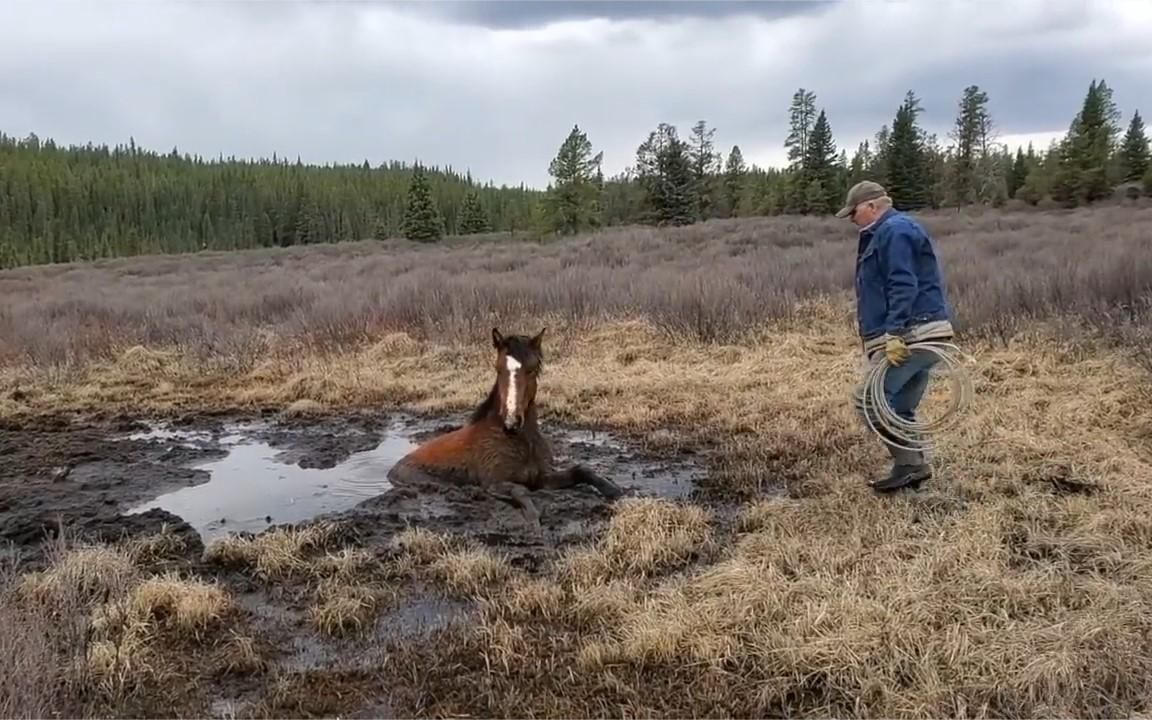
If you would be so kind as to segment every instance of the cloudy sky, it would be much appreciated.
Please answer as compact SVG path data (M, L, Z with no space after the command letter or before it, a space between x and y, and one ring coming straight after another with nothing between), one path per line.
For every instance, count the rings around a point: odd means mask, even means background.
M125 142L132 135L145 148L243 156L300 156L306 163L412 160L470 170L478 179L543 186L549 161L574 123L586 131L611 175L633 162L638 143L661 121L676 124L684 137L698 118L717 128L715 139L724 152L739 143L747 159L763 165L783 162L789 100L798 86L812 89L828 114L839 145L851 151L891 118L908 88L922 97L924 125L945 135L963 87L974 82L988 91L1002 138L1010 144L1033 139L1042 147L1066 129L1093 77L1105 77L1128 122L1133 108L1152 115L1152 0L818 0L759 2L444 1L412 2L245 0L5 0L0 29L0 130L21 137L31 132L66 143Z

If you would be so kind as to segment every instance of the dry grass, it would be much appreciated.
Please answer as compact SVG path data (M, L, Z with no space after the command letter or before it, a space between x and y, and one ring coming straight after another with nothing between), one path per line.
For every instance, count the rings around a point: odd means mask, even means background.
M204 560L225 566L249 568L260 577L270 580L321 574L335 565L337 570L348 563L361 560L360 556L336 557L318 555L332 541L336 526L329 523L318 523L301 528L276 528L257 536L247 536L229 535L216 539L205 548Z
M452 592L465 596L479 594L497 585L505 583L513 574L513 570L506 557L483 547L472 547L462 550L450 551L435 560L429 568L432 575Z
M172 550L175 536L164 531L118 547L81 545L63 537L56 542L47 568L6 579L0 588L0 617L6 621L0 633L0 644L14 651L2 669L7 680L0 683L0 704L6 717L99 712L99 708L122 707L143 692L154 692L158 685L182 686L196 672L210 673L217 665L203 656L227 630L234 637L223 646L221 666L227 672L250 670L262 661L232 628L239 611L228 592L219 585L172 572L148 577L141 566Z
M489 385L487 328L529 331L548 324L548 367L539 392L546 422L573 421L625 431L659 450L691 446L713 449L710 488L742 503L731 521L700 505L648 500L619 501L604 533L589 545L568 550L539 575L515 570L502 553L415 528L395 538L390 576L427 578L480 603L479 624L389 656L397 677L415 677L406 701L423 716L673 716L1100 717L1147 712L1152 692L1152 403L1147 346L1152 265L1142 247L1152 216L1146 208L1103 208L1069 213L934 216L976 381L976 402L936 452L937 477L922 494L874 497L864 481L884 468L884 453L857 423L849 398L859 370L849 301L852 238L842 227L813 219L717 223L670 232L622 231L543 246L436 247L397 256L347 255L333 248L104 263L101 267L27 270L2 275L0 292L23 293L0 317L9 344L0 414L64 408L160 408L247 404L311 413L330 407L400 403L419 410L460 412L477 401ZM370 623L379 606L361 579L372 561L362 552L332 553L326 530L284 531L213 545L206 555L271 580L322 579L310 619L323 634L354 632ZM45 312L76 335L36 337L21 328L44 327ZM278 263L275 283L234 282ZM101 583L78 570L66 584L99 592ZM29 591L51 596L47 573ZM783 486L786 496L767 498L760 491ZM124 564L104 558L114 580Z
M395 602L397 592L392 588L354 584L337 580L321 584L318 590L316 603L310 610L310 618L315 628L321 633L332 636L343 636L366 631L379 612Z

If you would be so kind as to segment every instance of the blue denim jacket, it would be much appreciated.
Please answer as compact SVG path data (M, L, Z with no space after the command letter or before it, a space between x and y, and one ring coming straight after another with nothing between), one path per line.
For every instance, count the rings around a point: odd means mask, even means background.
M951 314L934 244L925 229L910 216L890 208L870 227L860 232L856 269L857 318L861 339L868 340L885 334L902 335L916 325L937 320L951 320Z

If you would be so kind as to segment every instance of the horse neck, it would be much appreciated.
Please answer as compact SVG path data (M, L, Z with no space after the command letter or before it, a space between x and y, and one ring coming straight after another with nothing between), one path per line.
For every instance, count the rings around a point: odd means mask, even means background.
M472 423L484 423L498 426L502 424L498 385L493 381L489 394L473 414ZM525 410L524 425L521 432L525 430L535 433L538 429L538 405L534 396Z

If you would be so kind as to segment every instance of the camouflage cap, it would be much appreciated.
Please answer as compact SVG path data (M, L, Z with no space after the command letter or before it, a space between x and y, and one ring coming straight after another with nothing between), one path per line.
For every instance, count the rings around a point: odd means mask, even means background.
M886 196L886 188L875 182L866 180L857 183L849 189L845 202L845 206L836 213L836 217L841 218L849 216L857 205Z

